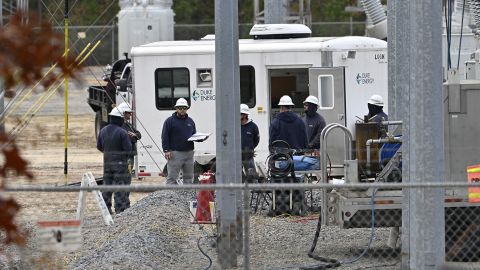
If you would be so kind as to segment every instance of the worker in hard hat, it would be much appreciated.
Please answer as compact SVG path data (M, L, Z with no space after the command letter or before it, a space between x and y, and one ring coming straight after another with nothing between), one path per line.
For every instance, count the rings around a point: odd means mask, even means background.
M260 139L258 126L249 118L250 112L248 105L242 103L240 106L241 138L242 162L243 169L248 182L252 182L257 175L255 166L254 157L254 150L259 143Z
M313 151L316 156L320 155L319 154L320 144L320 136L323 129L326 125L325 119L317 112L319 100L314 96L308 96L303 103L304 109L305 114L303 118L303 121L306 127L307 139L307 148Z
M369 123L370 122L375 122L380 123L383 121L388 121L388 116L384 111L383 113L384 102L382 96L381 96L377 94L373 94L368 101L368 108L369 112L367 118Z
M278 105L280 109L280 113L277 114L270 125L269 143L271 146L273 141L280 140L284 141L289 144L291 149L295 149L298 154L306 150L307 144L307 137L305 125L301 118L296 114L292 110L294 104L291 98L287 95L285 95L280 98Z
M100 130L97 142L97 149L103 153L104 166L103 173L103 181L104 185L129 185L129 176L127 166L128 155L132 150L132 145L129 137L127 131L122 128L124 120L122 111L115 106L109 114L110 118L109 124ZM114 200L115 212L119 213L130 207L129 193L124 191L118 191L114 193ZM110 213L112 213L112 191L106 191L102 192L102 196Z
M123 112L124 122L122 126L127 132L131 141L132 145L132 150L128 158L128 168L130 175L131 175L133 167L134 162L134 158L137 154L137 141L141 139L141 134L138 130L134 128L131 122L132 120L131 118L133 113L133 109L132 109L131 105L126 102L122 102L118 107L121 112ZM131 176L130 178L131 181Z
M175 106L175 111L164 123L162 133L162 146L167 163L167 169L166 184L177 184L177 179L181 170L183 173L183 182L188 184L193 182L194 172L194 162L193 158L194 152L194 141L187 141L192 135L196 133L196 128L194 120L188 116L187 111L189 107L187 100L183 98L179 98L176 102Z

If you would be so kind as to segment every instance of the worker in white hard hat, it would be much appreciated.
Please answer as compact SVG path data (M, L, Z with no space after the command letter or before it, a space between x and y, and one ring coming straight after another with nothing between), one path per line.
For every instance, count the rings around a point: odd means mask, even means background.
M249 118L250 112L248 105L242 103L240 106L241 138L242 162L242 166L245 173L246 178L249 183L253 182L257 175L255 166L254 157L254 150L259 143L260 139L258 126Z
M97 149L103 153L104 166L103 171L103 181L104 185L129 185L129 177L127 165L128 156L132 149L132 145L129 137L127 131L122 128L124 120L123 117L123 113L118 107L114 107L109 114L110 118L109 124L100 130L97 142ZM130 207L129 193L124 191L118 191L114 193L114 200L115 212L119 213ZM106 191L102 192L102 196L110 213L112 213L112 192Z
M270 128L269 141L269 145L272 145L272 142L279 140L285 141L289 144L291 149L295 149L297 153L301 153L306 150L307 142L307 137L305 125L301 118L296 114L292 110L294 104L291 98L287 95L285 95L280 98L278 105L280 108L280 113L278 113L272 121Z
M176 102L175 107L175 111L164 123L162 133L162 146L167 163L167 169L166 184L177 184L177 179L181 170L183 173L183 182L188 184L193 182L194 172L194 162L193 158L194 152L194 141L187 141L192 135L196 133L196 127L193 119L188 116L187 111L189 107L187 100L183 98L179 98Z
M307 139L307 148L313 151L316 156L320 155L319 154L320 144L320 136L323 129L326 125L325 119L317 112L319 101L315 96L308 96L303 103L304 109L305 114L303 118L306 127Z
M375 122L380 123L383 121L388 121L388 116L387 114L383 112L384 102L382 96L381 96L377 94L373 94L368 101L368 109L369 111L367 116L368 122Z
M136 130L132 124L132 117L133 111L132 107L129 103L125 102L122 102L118 107L121 112L123 112L124 123L122 126L127 132L130 138L132 145L132 150L128 158L128 168L130 175L131 175L133 167L134 162L134 158L137 154L137 141L141 139L141 133L137 130ZM130 183L131 181L131 177L130 178Z

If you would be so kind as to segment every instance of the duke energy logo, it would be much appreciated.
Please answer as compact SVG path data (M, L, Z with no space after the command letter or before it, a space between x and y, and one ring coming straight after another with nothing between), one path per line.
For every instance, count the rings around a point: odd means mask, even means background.
M370 73L358 73L357 72L356 79L357 84L361 85L366 84L373 84L374 82L374 78L371 77Z
M192 97L194 101L198 101L196 100L199 99L200 95L197 91L198 90L194 90L192 94Z
M215 100L215 95L211 89L206 89L204 90L194 90L192 94L192 99L195 101L211 101Z

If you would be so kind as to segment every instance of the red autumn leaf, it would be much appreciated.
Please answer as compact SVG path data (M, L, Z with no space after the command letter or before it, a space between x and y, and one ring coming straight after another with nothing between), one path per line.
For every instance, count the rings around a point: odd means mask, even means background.
M15 144L10 144L9 146L5 147L2 151L5 158L4 164L0 168L0 176L6 177L8 173L13 171L17 175L23 175L29 178L29 179L33 179L33 174L27 169L28 162L21 157L18 149Z
M64 44L63 37L52 29L51 25L45 22L41 22L38 28L39 22L32 14L26 22L23 18L22 13L16 13L11 19L8 25L0 29L0 77L3 77L6 90L19 83L26 85L30 85L35 83L45 77L42 81L42 85L47 87L53 84L59 77L67 76L76 79L76 71L80 70L79 63L74 61L74 56L69 55L67 62L63 56L64 50ZM45 76L43 68L53 63L57 63L57 69Z
M5 244L14 243L18 245L25 245L26 239L24 235L19 231L18 226L14 222L14 218L18 211L19 211L20 207L12 198L6 198L0 197L0 229L6 232Z

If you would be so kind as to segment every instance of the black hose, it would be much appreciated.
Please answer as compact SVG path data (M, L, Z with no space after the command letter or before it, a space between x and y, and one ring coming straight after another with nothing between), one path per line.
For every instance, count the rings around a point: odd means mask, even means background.
M311 258L321 262L324 264L309 266L303 266L299 268L302 270L322 270L337 267L343 264L349 264L357 261L365 255L370 248L374 238L375 238L375 204L374 197L375 199L375 194L377 190L375 189L372 194L371 200L372 206L371 233L367 246L360 255L353 259L345 261L341 261L334 259L322 257L314 254L318 239L321 229L321 213L319 216L317 227L312 245L307 255Z
M321 215L320 213L319 217L315 234L313 242L311 247L308 253L308 256L313 259L321 262L323 264L308 266L303 266L299 268L302 270L323 270L325 269L337 267L341 265L339 261L335 259L327 258L316 255L314 253L317 243L318 239L321 229Z
M197 246L200 251L209 261L209 265L205 268L203 269L205 270L209 270L212 265L212 260L205 251L203 251L200 245L200 240L204 237L199 237L197 241Z

